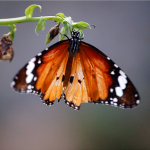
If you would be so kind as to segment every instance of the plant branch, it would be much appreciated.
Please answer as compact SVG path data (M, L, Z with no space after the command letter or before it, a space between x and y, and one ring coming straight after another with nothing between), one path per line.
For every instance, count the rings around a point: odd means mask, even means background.
M36 22L40 20L42 18L40 17L34 17L28 18L25 16L21 17L13 18L4 19L0 19L0 25L7 25L19 23L30 22ZM43 16L44 21L52 20L56 21L60 21L60 23L63 19L59 17L53 16Z

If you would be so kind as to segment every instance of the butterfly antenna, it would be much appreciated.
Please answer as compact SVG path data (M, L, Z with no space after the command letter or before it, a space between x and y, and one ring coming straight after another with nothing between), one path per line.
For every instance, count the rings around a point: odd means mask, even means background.
M59 33L64 36L69 40L69 38L66 34L62 34L60 31Z
M95 28L97 27L94 25L90 25L93 26Z

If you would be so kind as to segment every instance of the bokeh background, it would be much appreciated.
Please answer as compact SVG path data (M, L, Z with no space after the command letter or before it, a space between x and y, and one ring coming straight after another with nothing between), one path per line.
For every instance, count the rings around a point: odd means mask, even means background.
M37 54L46 48L45 43L46 35L50 28L55 25L55 21L47 21L45 30L38 32L38 37L34 32L37 22L17 24L17 30L13 44L15 52L14 58L12 62L0 62L0 149L5 150L71 150L75 149L79 150L110 149L150 149L150 2L34 2L19 2L0 2L0 18L10 18L24 16L24 11L30 4L38 4L42 6L42 13L37 7L32 16L53 16L59 12L63 12L67 16L71 16L74 21L84 21L93 24L97 27L84 31L85 36L84 41L93 45L101 50L106 54L120 66L134 83L140 94L142 100L140 105L136 108L129 110L125 110L118 108L104 105L82 104L80 111L76 111L64 104L63 98L59 104L56 103L50 107L42 104L40 99L38 96L30 94L17 94L10 88L10 84L13 78L20 68L28 61ZM0 26L0 36L9 32L8 26ZM50 45L58 41L58 36L49 44Z

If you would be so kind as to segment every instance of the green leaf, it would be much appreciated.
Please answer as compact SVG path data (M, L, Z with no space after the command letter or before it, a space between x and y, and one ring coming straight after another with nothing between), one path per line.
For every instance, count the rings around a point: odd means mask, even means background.
M41 12L42 7L40 5L32 4L34 5L30 5L27 9L26 7L25 14L27 18L31 18L33 14L34 9L37 7L41 8L40 9Z
M48 33L46 37L45 45L49 43L51 41L50 37L50 33Z
M68 25L66 24L62 27L61 32L60 32L59 41L60 41L66 38L65 37L67 36L68 33ZM66 36L65 36L66 35Z
M9 27L11 40L13 41L14 39L15 34L14 30L14 26L12 25L8 25Z
M66 16L62 13L57 13L56 16L58 16L62 18L66 18Z
M84 36L83 32L81 31L83 30L79 30L80 34L80 36L81 40Z
M35 29L35 32L38 36L37 32L40 30L44 30L45 28L45 22L43 17L42 16L38 23Z
M73 28L84 29L86 29L91 28L89 24L85 22L79 22L75 23L75 22L72 24Z
M71 17L68 17L64 18L64 19L62 23L64 24L67 24L71 26L72 26L72 18Z
M66 17L62 23L63 24L67 26L68 26L68 27L72 32L72 22L73 22L71 17Z

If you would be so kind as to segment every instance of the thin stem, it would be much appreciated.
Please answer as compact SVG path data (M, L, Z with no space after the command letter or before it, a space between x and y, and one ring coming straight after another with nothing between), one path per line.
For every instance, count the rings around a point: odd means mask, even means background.
M25 16L21 17L13 18L4 19L0 19L0 25L6 25L19 23L30 22L37 22L42 18L40 17L36 17L28 18ZM51 20L58 21L62 21L62 18L53 16L43 16L43 19L46 21Z

